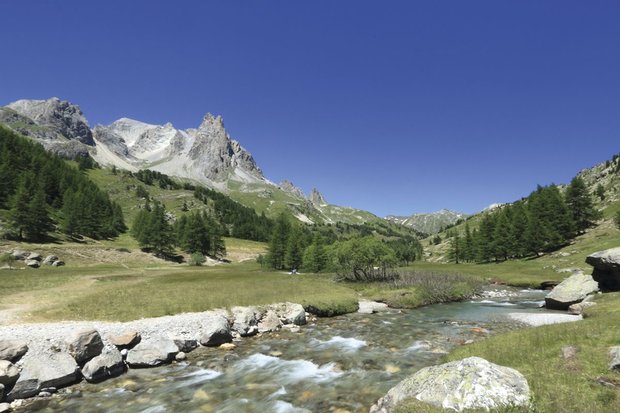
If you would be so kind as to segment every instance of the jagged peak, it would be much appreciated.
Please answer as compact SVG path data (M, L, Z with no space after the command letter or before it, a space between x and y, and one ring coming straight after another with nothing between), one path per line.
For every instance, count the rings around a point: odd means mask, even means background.
M200 124L199 129L210 128L214 128L212 127L223 129L225 128L223 119L221 115L216 116L208 112L203 118L201 125Z
M284 179L278 186L280 189L286 192L296 196L300 198L305 198L305 196L302 190L294 185L291 181Z
M310 200L313 205L318 206L323 206L328 205L328 204L323 195L315 188L313 188L311 193L310 196Z

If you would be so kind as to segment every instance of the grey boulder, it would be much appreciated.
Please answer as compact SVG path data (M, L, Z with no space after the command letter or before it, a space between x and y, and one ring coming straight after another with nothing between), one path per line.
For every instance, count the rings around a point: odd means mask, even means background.
M620 247L619 247L597 252L590 255L586 258L586 262L594 267L592 275L593 279L598 282L602 291L620 291Z
M38 260L26 259L24 262L26 266L30 267L31 268L39 268L41 264L40 263Z
M80 330L73 333L65 339L65 343L67 346L69 352L80 365L100 354L104 347L103 343L99 334L95 329L86 329L84 330Z
M616 371L620 373L620 346L609 347L609 352L610 360L609 369L612 370Z
M165 337L154 337L149 340L143 341L128 352L126 361L129 366L133 368L148 367L152 367L157 366L171 362L179 351L173 340Z
M26 258L29 254L27 251L16 249L17 250L13 250L13 251L11 254L15 260L22 261L20 260L25 260Z
M12 363L8 361L4 360L0 360L0 385L5 385L3 386L8 387L12 385L17 381L20 374L18 368Z
M79 381L80 377L77 364L74 358L67 353L61 352L51 352L33 355L29 355L23 359L21 374L15 385L8 395L9 400L28 398L37 395L42 389L51 387L58 388L64 387L75 383Z
M28 346L26 342L19 340L0 340L0 360L4 360L15 361L28 352Z
M287 303L276 304L268 306L268 308L274 310L281 320L283 324L289 324L302 325L306 324L306 313L304 308L300 304L285 302Z
M127 349L131 348L136 345L141 341L141 336L139 332L135 331L127 331L119 335L115 335L111 334L107 336L107 339L115 346L120 349Z
M45 265L51 265L55 262L59 260L59 259L57 256L53 255L49 255L44 259L42 263Z
M106 347L103 352L86 363L82 369L82 373L85 379L89 382L98 382L123 374L125 367L120 351L115 347Z
M34 252L33 252L29 254L27 258L29 260L41 261L42 259L42 258L41 254Z
M267 332L276 331L280 329L282 325L282 323L276 312L273 310L268 310L258 324L258 332L261 333Z
M200 344L204 346L215 347L232 341L232 335L228 321L222 314L215 314L208 317L203 323L203 329L200 338Z
M360 300L359 303L358 313L369 314L385 311L388 309L388 305L384 303L368 300Z
M552 290L545 298L545 305L547 309L566 310L572 305L581 302L589 295L598 291L598 283L589 275L582 273L575 273L563 281Z
M238 333L242 337L254 335L258 333L258 321L260 317L260 314L256 308L252 307L233 307L231 310L233 317L233 324L232 329Z
M470 357L465 359L422 369L394 387L370 409L370 413L386 413L393 412L398 404L407 399L413 398L439 408L461 411L465 409L476 409L487 410L502 408L510 406L528 406L530 401L530 393L528 384L524 376L514 369L493 364L479 357Z

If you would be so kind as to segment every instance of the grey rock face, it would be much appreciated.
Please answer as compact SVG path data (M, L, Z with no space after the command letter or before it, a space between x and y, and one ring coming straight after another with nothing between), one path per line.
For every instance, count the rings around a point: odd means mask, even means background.
M46 354L43 353L39 354L28 355L23 361L21 374L15 385L11 391L7 396L8 400L27 398L37 395L42 389L52 387L59 388L67 386L77 382L80 378L77 364L70 354L62 352L51 352Z
M410 216L389 216L385 217L386 220L410 227L420 232L428 234L434 234L439 232L448 225L455 224L458 220L466 218L467 214L457 212L445 209L443 209L435 212L414 214Z
M1 384L0 385L0 400L3 400L5 391L5 386ZM0 412L7 411L9 410L1 410L3 409L3 405L7 404L5 403L0 403Z
M254 335L258 333L258 321L260 317L260 314L256 308L252 307L234 307L231 309L234 321L232 328L235 331L242 337Z
M465 409L476 409L487 410L511 406L528 406L530 398L529 386L524 376L514 369L496 365L478 357L470 357L465 359L444 364L424 368L394 387L370 409L370 413L387 413L392 412L397 404L405 399L412 398L439 408L461 411Z
M28 351L28 347L26 342L19 340L0 340L0 360L15 361L24 355Z
M126 360L128 365L133 368L148 367L152 367L164 364L172 361L179 350L172 339L161 337L155 337L148 340L140 342L138 345L129 351Z
M582 315L585 309L596 305L598 304L596 302L588 301L582 301L582 302L570 305L568 309L569 314L578 315Z
M205 320L202 333L200 339L200 344L204 346L215 347L232 341L232 335L228 321L223 315L214 315Z
M610 360L609 369L617 372L620 373L620 346L609 347L609 352Z
M302 190L297 187L291 182L287 180L283 180L279 185L279 188L284 191L293 195L301 199L305 199L305 196Z
M13 385L18 379L20 373L18 368L12 363L8 361L4 360L0 360L0 385L4 385L6 387Z
M110 348L105 348L103 352L86 363L82 369L82 373L85 379L90 382L99 382L119 375L124 372L125 368L120 351L114 347L108 347Z
M20 100L7 105L8 108L30 119L39 127L48 128L65 138L71 140L76 140L86 145L94 145L91 131L87 121L79 107L67 101L63 101L57 98L53 98L45 100Z
M545 298L545 304L548 309L567 310L571 305L583 301L588 295L598 291L598 283L593 280L592 276L581 273L576 273L563 281L552 290Z
M100 354L104 347L103 343L99 334L95 329L87 329L74 332L73 334L65 339L65 343L67 346L69 353L74 357L78 364L82 364Z
M594 267L592 275L593 279L598 282L602 291L620 291L620 247L619 247L593 253L586 258L586 262Z
M313 189L310 196L310 202L316 207L318 207L323 206L328 204L323 195L315 188L313 188Z
M209 113L203 119L202 123L194 133L195 141L188 154L190 158L195 162L195 166L201 169L203 174L207 179L218 182L224 181L228 178L228 174L237 167L257 177L262 177L262 173L256 164L251 154L244 149L237 141L231 139L225 129L222 116L214 116Z

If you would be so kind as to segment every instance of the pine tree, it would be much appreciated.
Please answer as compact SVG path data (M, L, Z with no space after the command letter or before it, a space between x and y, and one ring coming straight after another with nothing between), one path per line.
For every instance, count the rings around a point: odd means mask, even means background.
M465 230L463 250L463 260L470 262L474 260L474 253L475 249L474 244L474 240L468 222L465 222Z
M11 209L9 215L11 226L17 231L18 237L23 239L26 234L30 231L32 223L31 217L29 211L29 204L33 187L33 178L32 174L24 174L20 180L19 184L15 193L11 200Z
M450 240L449 248L448 253L448 257L450 261L454 261L457 265L462 257L461 240L459 234L455 231Z
M304 269L309 272L315 273L319 273L327 268L328 260L323 239L319 233L316 233L311 244L304 250L303 261Z
M492 244L493 255L496 259L496 260L500 258L507 261L509 254L512 254L514 243L512 237L512 233L508 216L509 208L506 207L497 213L496 225L493 231L493 246Z
M581 177L575 177L567 187L565 197L568 208L575 224L575 228L578 233L582 233L588 228L593 225L594 221L598 218L598 214L593 205L591 197L583 180Z
M302 239L302 233L301 229L298 225L294 225L288 236L285 257L285 268L293 270L299 269L302 265L303 252Z
M280 270L284 268L285 262L284 262L286 251L287 241L290 230L290 224L286 216L282 212L277 219L271 235L269 246L269 261L272 267L272 268Z
M46 201L46 197L44 192L39 186L36 190L32 199L28 204L28 211L30 215L30 227L28 231L30 238L39 241L43 239L47 234L47 233L53 229L53 223L50 217Z

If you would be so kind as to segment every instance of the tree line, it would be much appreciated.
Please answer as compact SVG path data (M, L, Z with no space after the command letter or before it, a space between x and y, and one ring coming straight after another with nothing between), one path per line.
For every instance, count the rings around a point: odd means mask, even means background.
M277 217L270 236L267 255L260 258L260 262L276 270L301 270L314 273L325 271L337 272L345 278L355 280L369 280L388 277L395 266L406 265L422 256L422 247L418 240L410 236L406 236L383 241L377 236L359 232L352 236L339 236L328 226L304 226L288 215L283 213Z
M592 226L599 217L599 212L594 208L591 196L582 178L576 176L562 193L556 185L540 186L526 198L512 204L503 206L483 215L478 228L472 230L466 220L462 233L452 229L447 235L450 243L449 258L455 262L481 262L500 261L531 256L537 256L541 253L556 250L569 243L573 238Z
M0 210L6 210L4 216L8 225L4 232L4 236L35 241L43 241L54 229L75 237L86 236L97 239L115 237L126 230L122 211L119 205L111 201L106 193L101 190L81 171L96 166L92 159L84 160L78 159L79 169L73 167L58 156L47 153L42 146L31 141L4 127L0 127Z

